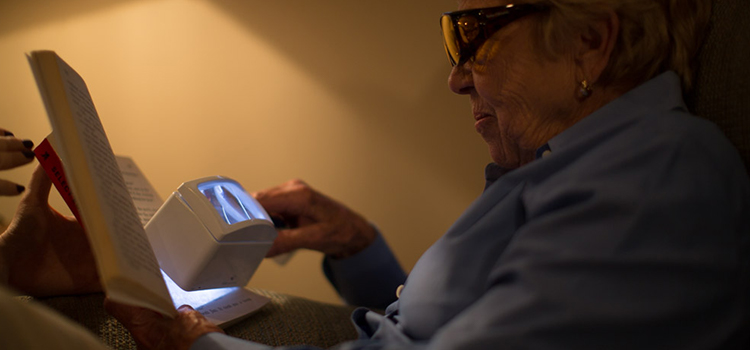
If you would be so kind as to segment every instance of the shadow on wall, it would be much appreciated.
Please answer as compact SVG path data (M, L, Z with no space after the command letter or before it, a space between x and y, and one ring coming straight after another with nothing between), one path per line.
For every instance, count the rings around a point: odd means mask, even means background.
M206 5L218 10L234 29L247 32L254 40L259 39L286 58L329 97L337 104L332 110L348 111L355 122L346 126L357 138L340 137L334 145L352 142L350 149L337 155L302 152L307 159L303 166L317 166L310 158L341 157L333 161L321 160L326 169L310 172L330 179L326 193L346 191L345 202L362 211L393 238L395 252L408 270L427 246L440 236L455 218L481 191L483 185L482 168L489 159L485 145L474 129L468 98L450 93L446 83L450 67L442 46L439 25L439 14L456 8L455 0L406 1L388 0L373 1L331 0L150 0L76 0L58 1L46 0L0 1L0 16L9 20L0 20L0 37L16 31L72 22L77 17L139 5L170 3L178 6L155 6L159 8L179 8L185 3ZM249 55L242 60L248 72L264 69ZM304 111L290 120L302 120L321 111ZM230 45L213 47L227 47L229 52L207 52L207 56L233 54ZM306 142L316 142L316 130L310 130ZM140 54L137 64L148 64L149 56ZM265 117L284 118L282 105L279 111ZM284 172L294 174L301 166L284 167ZM349 178L357 179L340 187L337 182ZM299 101L296 96L289 96L289 105ZM179 38L190 45L192 38ZM157 24L159 16L148 18ZM170 30L164 32L173 35L180 32ZM197 33L203 24L195 23ZM155 97L153 104L164 103ZM208 35L200 40L212 40Z
M423 2L388 0L369 2L342 0L311 1L307 0L262 1L242 0L212 0L207 3L219 9L250 33L261 38L281 52L353 111L353 116L367 131L359 142L366 149L379 148L384 151L370 154L381 159L358 159L356 165L365 172L377 174L384 165L395 166L407 162L434 176L432 183L452 188L449 192L478 194L483 183L481 169L489 159L484 144L474 130L468 98L451 94L446 83L450 69L442 46L438 18L441 13L456 8L455 0L434 0ZM0 12L4 20L0 22L0 36L19 30L55 22L63 22L88 13L108 10L141 0L72 0L66 1L29 0L25 1L0 1ZM253 57L246 57L248 66L253 66ZM398 155L398 162L391 161L391 155ZM476 182L466 183L467 178L476 179ZM294 103L294 96L290 96L290 103Z
M432 0L428 3L391 0L368 2L341 0L312 1L301 0L268 1L228 0L210 0L210 4L216 6L249 30L283 52L300 67L352 108L368 130L369 139L360 141L372 143L376 147L386 147L408 159L424 162L421 166L435 169L431 173L444 177L447 184L466 179L467 172L474 173L481 184L481 164L489 160L484 145L473 130L468 98L452 95L446 84L449 68L442 45L438 22L439 14L455 9L455 0ZM87 13L107 10L139 0L73 0L69 1L27 0L0 2L0 9L3 19L0 23L0 37L13 31L54 22L62 22ZM362 164L383 164L380 159ZM465 145L478 152L466 152L467 147L454 145ZM253 64L252 57L247 57L248 66ZM450 167L443 163L446 158L450 160ZM477 184L470 184L470 189L477 189Z
M2 14L2 21L0 21L0 37L1 37L12 31L20 30L36 26L42 25L49 22L55 22L64 21L88 12L94 12L104 10L138 0L79 0L65 1L33 0L15 1L7 0L5 1L0 1L0 14Z
M456 184L474 176L476 183L467 184L460 191L478 194L482 183L482 168L489 158L484 144L474 130L468 97L455 95L448 89L447 80L450 69L443 47L439 26L439 14L455 9L456 0L432 0L428 2L418 2L391 0L366 2L345 0L310 1L306 0L262 1L232 0L211 0L211 4L223 10L232 18L282 52L316 80L350 106L368 129L368 141L379 147L386 147L410 160L423 162L420 167L430 168L430 173L443 178L440 183ZM384 164L384 159L362 164ZM252 66L252 57L247 57L248 64Z

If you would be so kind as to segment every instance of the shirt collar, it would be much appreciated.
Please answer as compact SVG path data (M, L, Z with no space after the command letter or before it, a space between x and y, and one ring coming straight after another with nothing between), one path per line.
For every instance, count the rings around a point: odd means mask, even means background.
M683 101L680 79L674 71L667 71L630 91L606 105L551 139L536 151L536 160L580 142L591 141L587 138L604 137L612 134L624 126L634 122L644 114L640 111L650 110L665 111L676 109L688 111ZM485 190L502 176L512 170L504 168L494 163L489 163L485 169Z
M503 168L499 165L495 163L489 163L485 168L485 186L484 191L488 188L503 175L512 170L512 169Z
M595 138L608 137L627 125L634 123L645 116L645 111L667 111L676 109L688 111L683 101L680 79L674 71L667 71L626 93L578 122L554 137L537 150L537 160L547 150L553 153L581 142L588 142Z

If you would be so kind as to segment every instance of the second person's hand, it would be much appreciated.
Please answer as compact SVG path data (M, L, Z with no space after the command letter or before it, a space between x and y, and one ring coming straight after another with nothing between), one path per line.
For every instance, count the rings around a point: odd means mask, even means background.
M65 217L48 205L48 198L52 184L41 166L37 165L28 188L21 201L14 217L7 230L0 235L0 268L6 269L9 278L8 282L10 286L29 295L36 296L47 296L89 293L101 291L96 265L86 234L80 224L72 217Z
M10 132L0 127L0 170L11 169L31 162L34 158L34 154L32 150L33 142L29 140L22 140L17 138ZM0 196L11 196L20 194L25 190L24 186L0 178Z

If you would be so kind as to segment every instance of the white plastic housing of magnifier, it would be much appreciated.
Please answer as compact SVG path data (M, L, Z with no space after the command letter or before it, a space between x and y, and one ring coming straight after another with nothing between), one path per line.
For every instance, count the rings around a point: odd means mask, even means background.
M267 213L255 199L246 193L238 182L221 176L213 176L185 182L174 191L145 226L146 232L161 267L181 288L188 291L224 287L245 286L262 261L277 235L272 221Z

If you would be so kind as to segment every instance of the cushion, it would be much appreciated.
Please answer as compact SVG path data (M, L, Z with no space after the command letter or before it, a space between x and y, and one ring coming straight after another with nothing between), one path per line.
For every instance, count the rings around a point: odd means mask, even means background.
M750 174L750 22L750 3L746 0L719 0L714 2L710 23L703 45L698 54L695 87L686 97L687 104L695 114L711 120L720 127L738 150L745 163L746 168Z
M355 307L333 305L259 289L250 289L255 293L268 297L271 301L261 309L239 322L225 329L228 335L273 346L283 346L304 344L327 348L345 341L356 339L357 333L349 317ZM36 300L48 306L87 328L100 338L107 345L116 349L136 349L136 345L129 333L117 320L107 314L103 307L104 294L91 294L89 295L42 298ZM28 301L35 299L26 296L18 298Z

